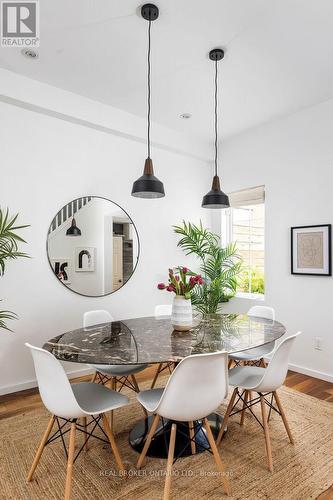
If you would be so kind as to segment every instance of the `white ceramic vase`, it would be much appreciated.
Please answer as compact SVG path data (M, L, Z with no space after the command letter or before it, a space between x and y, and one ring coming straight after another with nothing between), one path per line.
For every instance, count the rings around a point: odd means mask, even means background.
M190 299L185 299L185 297L181 295L175 295L173 301L171 321L173 328L178 331L189 331L192 327L192 307Z

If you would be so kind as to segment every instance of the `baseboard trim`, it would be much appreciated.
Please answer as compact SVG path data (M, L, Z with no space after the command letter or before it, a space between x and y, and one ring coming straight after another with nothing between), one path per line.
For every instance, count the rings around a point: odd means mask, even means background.
M17 384L5 386L0 387L0 396L17 392L37 387L37 382L38 381L35 379ZM86 375L93 374L92 368L86 367L77 370L73 370L66 372L69 378L74 378Z
M293 364L289 364L288 368L293 371L306 375L323 380L328 382L333 383L333 375L315 370L310 369L305 367Z

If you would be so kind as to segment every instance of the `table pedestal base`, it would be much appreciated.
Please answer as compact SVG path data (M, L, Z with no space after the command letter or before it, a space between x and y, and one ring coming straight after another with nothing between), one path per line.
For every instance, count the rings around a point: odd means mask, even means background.
M168 454L168 448L170 437L171 426L173 422L167 419L161 419L154 437L148 450L147 456L158 458L167 458ZM175 458L185 457L192 454L191 443L188 423L184 422L176 422L177 426L177 431L175 449ZM153 415L139 422L131 431L129 437L129 442L132 448L139 453L142 451L147 433L148 433L153 420ZM210 448L206 436L206 432L202 425L201 421L194 422L195 442L196 453L200 453ZM207 417L215 439L221 427L222 419L218 414L212 413Z

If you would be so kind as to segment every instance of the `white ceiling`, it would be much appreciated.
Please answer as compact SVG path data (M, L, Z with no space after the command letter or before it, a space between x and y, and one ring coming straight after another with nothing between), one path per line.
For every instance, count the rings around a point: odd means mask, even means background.
M221 131L224 136L234 134L250 127L333 97L333 0L218 0L160 0L157 4L160 8L160 17L152 26L153 60L153 120L174 129L187 132L204 140L211 140L213 131L213 78L214 64L206 57L211 48L222 47L227 51L225 59L220 63ZM19 49L0 48L0 66L38 80L88 97L141 116L146 115L146 58L147 24L138 14L138 0L56 0L42 0L41 5L41 41L38 60L28 60L22 56ZM181 120L179 115L186 112L193 114L191 120Z

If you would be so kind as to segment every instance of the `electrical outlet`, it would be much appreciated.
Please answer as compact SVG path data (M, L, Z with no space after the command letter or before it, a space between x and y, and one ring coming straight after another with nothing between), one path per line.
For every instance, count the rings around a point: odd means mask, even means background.
M318 350L322 350L323 349L322 342L322 337L315 337L314 340L314 349Z

